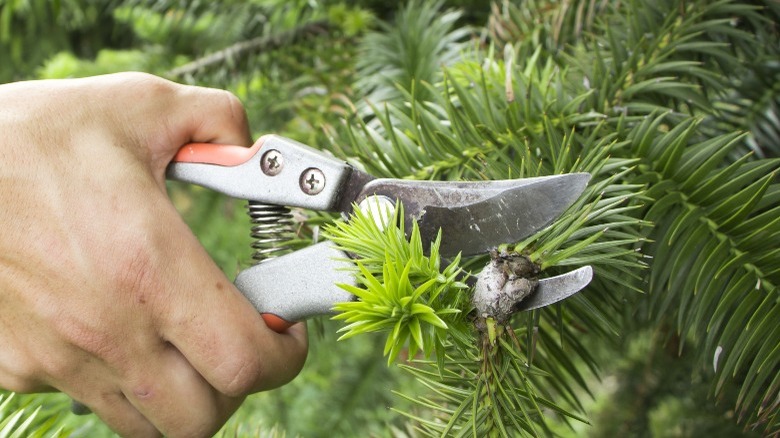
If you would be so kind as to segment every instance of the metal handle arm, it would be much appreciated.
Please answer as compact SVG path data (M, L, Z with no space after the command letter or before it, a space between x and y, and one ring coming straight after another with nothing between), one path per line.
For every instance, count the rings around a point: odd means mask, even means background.
M293 140L274 135L262 136L251 148L226 145L204 144L189 144L181 149L167 169L167 178L200 185L237 198L315 210L335 210L348 177L353 170L349 165Z
M330 313L335 304L353 300L354 296L340 288L337 284L346 284L355 285L354 268L347 254L340 250L331 242L323 242L286 255L271 259L240 272L236 278L235 285L262 315L270 327L280 332L277 328L286 329L292 322L301 321L310 317Z

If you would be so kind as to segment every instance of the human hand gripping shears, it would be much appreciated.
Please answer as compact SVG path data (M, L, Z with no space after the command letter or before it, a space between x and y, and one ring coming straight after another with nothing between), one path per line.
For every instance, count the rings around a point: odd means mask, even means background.
M253 234L260 239L255 258L260 261L274 247L264 247L264 243L286 246L285 237L277 233L280 212L291 206L314 210L350 213L355 205L365 209L378 204L392 208L398 200L403 204L405 229L411 231L413 221L417 221L423 242L433 242L441 228L443 236L439 252L442 257L486 253L501 244L516 242L540 230L562 214L583 192L590 178L587 172L523 179L471 182L436 182L376 178L343 162L295 141L275 135L261 137L252 147L198 143L189 144L180 149L166 170L169 179L196 184L249 202L249 211L254 220ZM267 259L239 273L235 285L260 313L268 326L279 333L295 323L313 316L330 314L335 304L357 299L338 285L356 283L349 265L350 257L331 242L322 242L291 253ZM535 290L519 304L518 311L540 308L567 298L584 288L592 278L592 267L586 266L561 275L539 280ZM74 400L71 411L80 415L91 411Z
M236 198L248 200L250 212L257 220L254 230L258 237L267 237L263 227L277 227L272 223L264 223L262 215L282 206L347 213L356 205L363 209L378 203L392 208L398 200L403 204L405 229L412 230L411 221L417 221L423 242L432 242L441 228L443 235L440 252L443 257L461 253L465 256L488 252L501 244L519 241L548 225L578 199L591 177L586 172L522 179L470 182L436 182L376 178L328 155L292 140L274 135L261 137L252 147L197 143L186 145L176 155L167 170L167 178L203 186ZM329 314L335 304L356 299L337 284L355 284L351 269L344 269L351 258L330 242L322 242L297 251L263 261L239 273L235 285L262 315L269 327L280 332L295 322L317 315ZM534 292L520 304L520 310L530 310L546 306L574 294L586 286L592 278L592 268L586 266L561 275L540 280ZM282 244L284 239L271 235L270 242Z

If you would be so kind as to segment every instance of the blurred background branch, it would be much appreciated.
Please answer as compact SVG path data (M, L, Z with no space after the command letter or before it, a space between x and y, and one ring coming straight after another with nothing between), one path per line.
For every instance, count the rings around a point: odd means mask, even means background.
M491 407L477 381L479 345L447 345L434 359L447 358L443 376L437 376L432 364L401 353L401 366L385 366L382 337L369 334L336 343L338 323L325 319L311 322L312 350L303 374L282 389L250 397L221 433L225 436L428 436L493 428L495 434L526 435L673 437L724 436L773 436L780 433L780 225L780 188L776 175L780 162L780 6L773 0L496 0L412 1L398 4L375 0L227 0L219 2L160 0L0 0L0 81L76 77L128 70L145 71L188 83L229 89L245 103L254 135L275 132L328 151L378 176L425 179L497 179L588 170L595 178L576 211L545 232L523 242L506 242L552 272L589 263L597 268L593 285L566 304L514 317L507 340L494 364L508 367L527 360L531 367L512 371L504 384L494 373L489 387L510 392L502 402L522 404L531 389L543 403L520 418ZM250 263L249 222L241 203L196 187L169 183L170 197L218 264L230 277ZM97 418L69 415L67 397L55 394L21 396L0 392L0 436L110 436ZM310 242L333 217L299 210L295 237ZM466 268L484 266L485 259L463 261ZM476 394L474 405L463 404L462 393Z

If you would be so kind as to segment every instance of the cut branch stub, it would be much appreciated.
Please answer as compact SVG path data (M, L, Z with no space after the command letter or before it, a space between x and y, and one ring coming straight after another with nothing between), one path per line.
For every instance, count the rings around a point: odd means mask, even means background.
M537 276L540 271L540 267L521 254L504 252L500 253L494 251L491 255L491 261L478 276L472 301L477 311L478 319L492 318L499 324L505 324L516 310L518 304L535 290L538 284Z

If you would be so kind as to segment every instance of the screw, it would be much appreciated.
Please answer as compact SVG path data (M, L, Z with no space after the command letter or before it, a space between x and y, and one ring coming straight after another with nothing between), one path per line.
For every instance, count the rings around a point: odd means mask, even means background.
M264 153L261 160L261 168L264 174L270 176L274 176L280 173L284 166L284 161L283 157L279 151L275 149L271 149Z
M325 186L325 177L322 171L316 168L309 168L303 172L300 178L300 186L304 193L311 195L315 195L321 192Z

